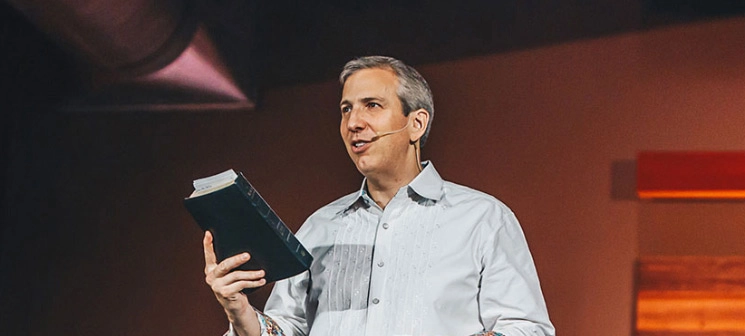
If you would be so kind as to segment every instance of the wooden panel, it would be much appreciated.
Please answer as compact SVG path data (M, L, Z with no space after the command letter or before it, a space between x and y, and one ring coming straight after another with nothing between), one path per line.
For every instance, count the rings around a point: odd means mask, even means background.
M641 152L637 159L637 193L640 198L716 198L745 199L745 152Z
M638 267L636 314L636 336L676 336L680 335L725 336L745 336L745 256L734 256L730 257L647 257L640 259Z

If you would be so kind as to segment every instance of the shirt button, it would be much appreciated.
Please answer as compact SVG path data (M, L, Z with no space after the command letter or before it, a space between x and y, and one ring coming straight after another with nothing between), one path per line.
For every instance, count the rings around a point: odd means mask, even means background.
M379 299L375 298L372 300L373 305L374 304L378 304L380 302Z
M383 267L384 266L384 262L382 261L381 261L377 264L379 267Z
M387 223L385 223L381 226L385 229L388 229L389 228L389 224Z

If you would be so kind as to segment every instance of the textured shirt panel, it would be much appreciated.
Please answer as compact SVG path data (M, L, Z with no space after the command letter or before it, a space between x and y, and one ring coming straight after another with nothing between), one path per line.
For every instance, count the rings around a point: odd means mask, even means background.
M418 176L395 195L384 210L378 207L365 191L364 185L358 192L346 196L320 209L310 217L298 232L297 237L313 253L314 261L310 271L277 283L264 311L281 326L286 335L467 335L504 328L529 335L553 335L554 331L548 318L533 262L519 224L509 208L488 194L442 180L431 163Z

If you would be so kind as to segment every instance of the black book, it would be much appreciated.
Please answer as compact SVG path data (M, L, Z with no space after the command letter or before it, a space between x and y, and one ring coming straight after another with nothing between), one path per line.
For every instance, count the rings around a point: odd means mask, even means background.
M309 269L313 259L311 255L241 173L237 174L231 169L220 174L194 181L195 192L183 201L186 207L202 230L211 232L213 236L213 244L218 263L227 258L245 252L252 254L250 260L236 269L253 270L263 269L266 273L265 278L268 283L290 277ZM254 290L245 290L246 294Z

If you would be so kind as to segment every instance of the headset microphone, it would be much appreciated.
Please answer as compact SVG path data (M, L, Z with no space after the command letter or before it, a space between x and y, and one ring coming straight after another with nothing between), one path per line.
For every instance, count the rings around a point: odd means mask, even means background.
M397 133L404 131L407 127L408 125L408 121L407 124L403 127L400 129L392 131L380 132L376 132L374 138L373 136L370 140L370 142L378 141L377 140L385 136Z

